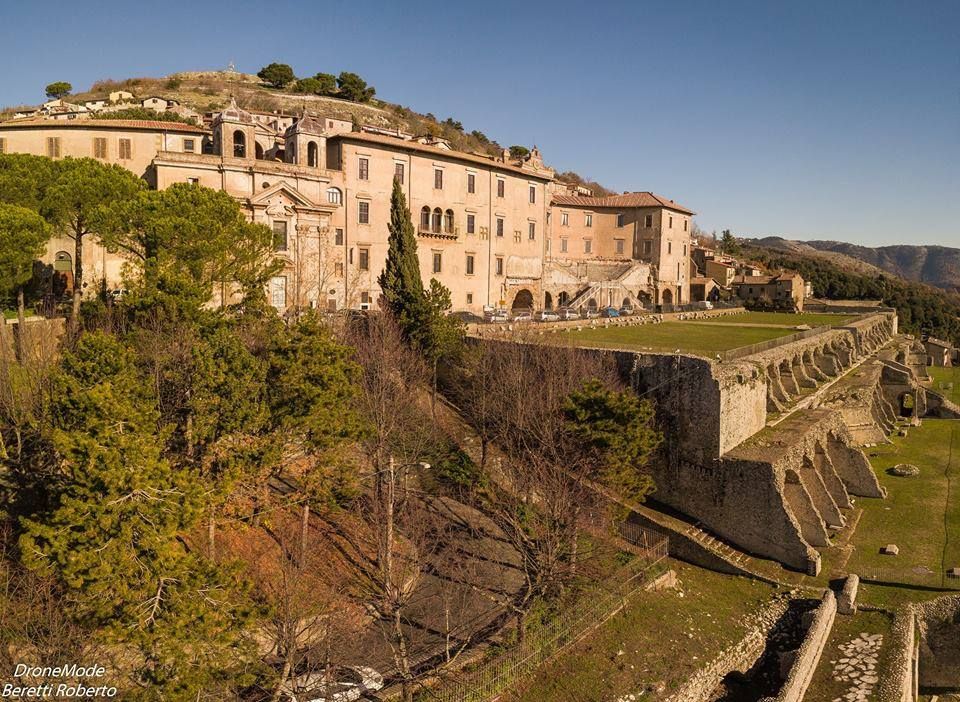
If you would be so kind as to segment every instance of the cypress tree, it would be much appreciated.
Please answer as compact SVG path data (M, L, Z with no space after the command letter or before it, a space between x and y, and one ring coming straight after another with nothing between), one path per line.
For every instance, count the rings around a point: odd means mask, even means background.
M405 334L409 337L411 331L417 324L426 300L426 296L420 270L415 233L405 196L398 180L394 180L391 198L391 215L389 227L389 248L384 270L378 280L383 293L387 309L393 313Z

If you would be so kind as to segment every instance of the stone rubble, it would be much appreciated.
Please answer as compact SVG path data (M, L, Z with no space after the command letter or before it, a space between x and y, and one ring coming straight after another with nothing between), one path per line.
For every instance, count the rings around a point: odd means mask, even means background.
M883 642L883 635L861 632L858 637L837 647L843 656L829 662L833 665L832 678L837 681L851 683L846 693L839 697L834 698L832 702L864 702L870 699L874 689L879 681L877 667L879 651Z

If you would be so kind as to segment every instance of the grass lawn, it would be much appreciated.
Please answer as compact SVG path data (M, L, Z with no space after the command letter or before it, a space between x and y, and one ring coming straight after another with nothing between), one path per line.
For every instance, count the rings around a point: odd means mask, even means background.
M880 481L888 490L887 499L858 498L858 505L863 508L863 514L852 540L855 549L847 566L849 572L863 574L863 569L882 568L897 572L897 582L939 585L941 571L960 565L960 420L924 419L922 427L910 429L907 437L896 437L893 444L866 449ZM898 463L915 464L921 473L914 477L899 477L888 474L887 469ZM901 549L898 556L886 556L879 553L880 546L893 542Z
M933 389L939 392L952 401L956 403L960 403L960 368L956 367L940 367L932 366L927 368L928 372L933 379ZM953 384L952 390L941 388L941 384L949 384Z
M571 330L549 335L549 338L579 346L641 350L651 350L671 352L678 349L682 352L712 356L719 352L780 337L794 332L790 329L772 326L735 326L699 324L686 321L644 325L585 329L581 331Z
M634 694L642 700L665 699L701 665L741 638L747 629L746 617L769 599L774 590L768 585L747 579L723 575L671 560L682 584L680 589L640 593L631 599L627 608L607 622L589 637L540 669L522 690L502 697L505 702L611 702L621 695ZM638 694L649 686L665 688L659 693Z
M837 615L831 633L805 698L805 702L829 702L844 695L851 690L852 682L835 680L831 674L834 666L830 661L836 661L846 656L838 648L857 638L863 633L884 635L883 642L878 653L876 667L881 673L887 669L889 660L893 652L891 637L892 617L886 613L861 611L852 616ZM876 687L872 696L876 697Z
M705 322L716 323L762 325L786 325L790 326L807 325L812 327L828 325L837 326L842 324L851 319L851 315L841 314L815 313L802 313L798 314L771 312L748 312L739 314L719 316L703 320L694 320L693 323Z

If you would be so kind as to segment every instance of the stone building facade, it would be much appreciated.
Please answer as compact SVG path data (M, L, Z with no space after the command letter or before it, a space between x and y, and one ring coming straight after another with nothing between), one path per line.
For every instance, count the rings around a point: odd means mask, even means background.
M184 181L224 191L236 198L252 220L272 227L284 270L270 282L269 299L277 308L316 307L328 310L374 307L380 294L377 280L387 254L391 188L395 178L402 183L417 233L421 268L425 282L434 277L450 289L454 309L478 314L488 307L547 308L573 303L586 306L632 304L669 305L686 303L689 299L690 210L652 193L631 193L602 199L567 192L535 149L524 159L511 159L507 152L496 158L452 150L444 140L373 130L354 131L352 123L303 114L298 116L247 111L233 103L202 126L158 121L84 119L73 121L27 119L0 123L0 151L62 157L88 157L124 166L159 190ZM90 287L105 279L108 288L120 287L123 260L90 241L84 254ZM72 248L55 238L44 261L68 271Z

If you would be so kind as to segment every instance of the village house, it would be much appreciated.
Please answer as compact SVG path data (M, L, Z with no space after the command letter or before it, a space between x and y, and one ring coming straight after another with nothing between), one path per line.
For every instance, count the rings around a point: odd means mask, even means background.
M949 342L928 336L923 341L927 356L927 366L949 367L954 365L953 361L956 350L953 345Z
M767 306L777 309L782 309L801 312L803 308L805 289L804 279L796 272L783 272L778 274L766 275L738 275L733 279L732 286L737 297L744 301L748 306Z
M354 131L353 123L316 116L250 112L234 104L211 116L206 126L145 120L76 120L27 119L0 124L0 152L22 152L53 157L89 157L126 167L158 189L185 182L222 190L236 198L251 219L271 227L284 269L270 282L269 299L277 308L316 307L328 310L374 307L381 293L377 281L387 255L391 189L395 179L403 186L417 234L423 280L435 278L450 289L454 309L479 314L492 307L549 308L569 304L587 307L629 304L668 308L690 302L690 234L692 211L664 197L641 191L599 199L559 184L535 147L526 158L492 157L455 151L444 140L371 130ZM84 252L91 291L102 278L110 289L120 286L123 259L104 250L90 237ZM63 273L71 269L72 242L53 239L44 260ZM110 102L132 97L115 90Z

